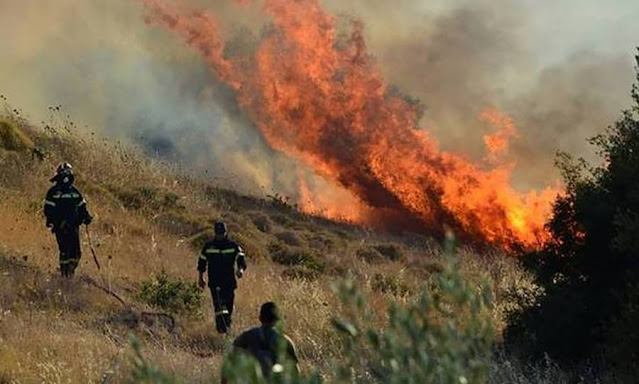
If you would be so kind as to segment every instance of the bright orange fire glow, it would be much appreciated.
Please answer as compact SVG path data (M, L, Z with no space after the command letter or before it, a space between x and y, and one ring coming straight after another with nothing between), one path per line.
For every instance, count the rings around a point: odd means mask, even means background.
M351 195L331 188L329 193L316 194L308 185L306 181L303 177L299 177L300 191L300 201L299 205L301 210L309 215L319 216L339 221L355 223L367 222L367 218L371 216L369 210L359 201Z
M488 154L487 160L491 163L498 163L501 158L508 152L510 140L519 136L513 120L494 109L487 109L482 113L481 118L484 122L491 124L496 131L493 135L484 135L484 141Z
M418 112L414 104L389 89L374 62L367 53L362 24L355 21L349 38L338 38L335 18L322 9L318 0L264 0L264 10L273 21L251 57L223 57L225 47L215 15L201 11L194 12L156 0L143 0L150 12L149 21L163 25L183 36L187 44L198 50L216 75L236 92L238 102L250 116L270 145L309 166L319 175L349 191L367 208L350 212L338 202L322 200L320 209L306 185L302 182L302 207L310 212L333 216L345 213L346 218L369 224L382 222L401 225L437 234L442 234L446 225L466 239L509 248L516 244L533 248L547 237L544 225L558 190L549 188L541 192L519 193L510 186L510 175L513 165L494 165L492 169L486 170L457 154L440 150L436 141L418 126ZM497 159L507 151L509 140L517 135L511 120L495 111L487 111L481 118L496 128L497 133L485 137L490 159Z

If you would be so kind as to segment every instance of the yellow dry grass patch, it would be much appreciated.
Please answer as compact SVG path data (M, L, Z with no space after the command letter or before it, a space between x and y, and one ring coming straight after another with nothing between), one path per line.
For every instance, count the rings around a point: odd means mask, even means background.
M89 383L100 382L101 378L110 369L109 364L118 354L119 348L102 336L66 319L63 315L46 312L29 312L29 317L11 313L3 315L0 333L2 348L0 348L0 371L17 382L32 383Z

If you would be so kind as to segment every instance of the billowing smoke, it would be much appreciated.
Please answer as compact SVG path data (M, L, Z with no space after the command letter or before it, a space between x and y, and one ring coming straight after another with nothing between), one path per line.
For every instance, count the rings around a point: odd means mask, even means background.
M462 151L476 159L481 158L484 129L475 117L487 106L496 107L511 116L517 124L521 137L513 143L512 158L518 165L514 175L517 186L522 188L541 187L558 174L553 166L556 151L562 150L592 158L592 150L586 139L598 133L617 118L620 110L628 106L631 82L633 78L633 55L639 42L639 3L631 0L616 0L607 2L572 0L553 2L498 0L421 0L382 1L355 0L349 2L325 1L335 10L362 17L365 21L367 41L379 62L385 77L403 91L420 99L426 109L420 126L427 127L445 148Z
M497 108L512 117L520 132L508 151L508 161L516 161L515 185L522 188L541 187L554 181L553 156L558 149L589 155L585 139L600 131L625 107L632 73L633 38L638 35L639 6L635 1L619 0L601 3L571 0L552 7L529 0L470 1L366 0L326 0L322 3L348 26L351 19L361 19L369 50L375 57L384 77L402 93L418 100L422 112L420 123L446 149L461 152L476 162L484 158L484 138L490 128L480 117L485 108ZM178 37L147 26L141 4L131 0L60 0L52 3L35 0L0 0L0 22L6 34L0 41L0 92L39 121L49 104L63 104L76 120L97 130L133 140L152 153L205 170L249 191L261 187L297 197L297 177L308 179L308 187L328 185L309 173L307 168L272 150L237 103L235 93L214 75L198 54L184 45ZM193 2L216 13L221 21L228 57L252 50L268 28L269 18L259 12L263 4L258 1L242 6L230 1L198 1Z
M36 122L47 119L48 106L61 104L77 123L119 138L127 138L152 154L181 162L222 180L229 187L253 190L264 188L266 193L276 189L292 189L289 178L280 177L277 169L294 167L289 160L271 151L237 106L232 93L214 77L196 54L184 47L173 36L155 33L146 25L140 4L127 0L100 1L96 0L62 0L53 2L0 0L0 22L8 33L0 41L0 92L9 98L9 102L25 111Z

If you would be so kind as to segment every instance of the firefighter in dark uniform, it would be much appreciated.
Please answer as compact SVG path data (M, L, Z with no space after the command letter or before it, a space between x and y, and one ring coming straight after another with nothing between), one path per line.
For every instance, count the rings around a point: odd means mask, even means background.
M214 227L215 237L204 245L200 255L197 268L199 272L199 287L205 288L204 273L208 270L208 285L211 291L215 315L216 328L219 333L228 333L231 325L234 306L234 292L237 287L236 276L241 279L247 267L245 256L240 246L228 238L226 226L223 222L217 222Z
M74 176L71 165L66 162L57 167L56 174L50 181L55 183L47 193L44 204L44 211L47 227L55 234L60 254L59 258L61 275L65 277L72 277L79 263L81 255L79 228L81 224L90 225L92 218L87 209L86 202L79 191L73 186Z
M280 320L279 310L274 302L267 302L262 305L260 309L259 316L261 326L248 330L241 334L234 340L233 345L234 351L244 352L253 357L259 362L263 375L267 377L286 371L290 374L295 375L299 374L298 359L295 346L290 337L283 333L279 324Z

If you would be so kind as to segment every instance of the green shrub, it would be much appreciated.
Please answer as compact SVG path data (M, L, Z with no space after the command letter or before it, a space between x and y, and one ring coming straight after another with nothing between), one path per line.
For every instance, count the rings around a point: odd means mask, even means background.
M249 212L248 215L252 222L259 231L266 233L270 233L272 230L273 224L270 218L265 214L261 212Z
M407 295L410 291L409 287L404 283L400 281L397 277L393 276L388 276L377 273L373 277L371 284L371 289L376 292L392 294L393 295L402 296Z
M413 383L480 383L486 380L490 363L493 333L489 308L491 304L490 292L484 288L476 289L467 284L453 266L449 266L438 278L434 291L427 289L407 306L392 305L389 311L389 322L387 328L381 330L368 327L371 322L366 299L352 283L347 281L337 290L344 303L347 314L345 318L334 322L344 338L344 361L337 370L340 382Z
M180 208L178 202L180 198L178 195L172 192L166 192L163 197L162 205L165 207L170 208Z
M294 266L286 268L282 273L282 277L283 276L290 279L314 281L321 275L316 270L312 270L302 266Z
M132 210L147 210L156 213L160 210L170 210L183 209L184 207L179 204L179 196L171 192L162 192L158 189L154 187L147 187L145 186L123 191L119 190L113 191L119 199L125 208Z
M251 232L247 231L239 231L233 233L233 238L242 248L248 260L267 260L269 257L269 252L262 243L258 242L255 238L256 235L251 236Z
M373 247L369 246L365 246L357 249L356 254L358 258L368 263L378 263L384 260L382 254Z
M266 198L274 208L283 209L294 211L298 208L297 204L291 203L291 197L282 195L276 192L277 193L267 195Z
M299 266L304 267L310 270L322 273L326 270L326 263L313 254L310 250L304 249L297 247L290 247L281 243L277 242L269 245L269 252L273 261L286 266Z
M283 214L276 214L271 217L271 218L274 222L286 228L294 228L295 226L295 221L289 216L291 215Z
M296 246L298 247L303 245L303 241L297 233L293 231L282 231L284 232L279 232L275 234L275 237L282 242L288 245L292 246Z
M157 189L148 187L143 187L132 190L122 191L117 191L117 195L120 200L125 208L133 210L138 210L143 208L149 206L154 203L158 193Z
M152 278L141 282L138 295L139 299L152 306L174 313L181 313L189 315L199 315L203 296L197 284L189 282L170 276L164 272L154 276Z
M214 237L214 233L213 229L205 229L205 230L192 236L186 240L193 250L200 252L203 247L205 243Z
M340 239L348 241L351 241L355 239L355 237L353 234L343 230L335 230L334 232Z
M425 262L423 266L422 267L424 271L430 274L438 274L444 271L444 267L440 262L436 261L431 261L433 262Z
M343 243L343 242L334 235L328 232L318 232L318 230L313 230L306 235L309 247L319 251L329 253L333 252L337 250L343 253L346 247L345 243L340 248L340 243Z
M373 247L376 250L383 256L387 259L391 261L399 261L403 259L404 255L403 251L399 245L393 244L381 244Z
M173 234L188 236L193 236L198 234L210 227L206 218L192 215L183 210L177 211L170 211L156 215L154 218L155 223L163 230Z

